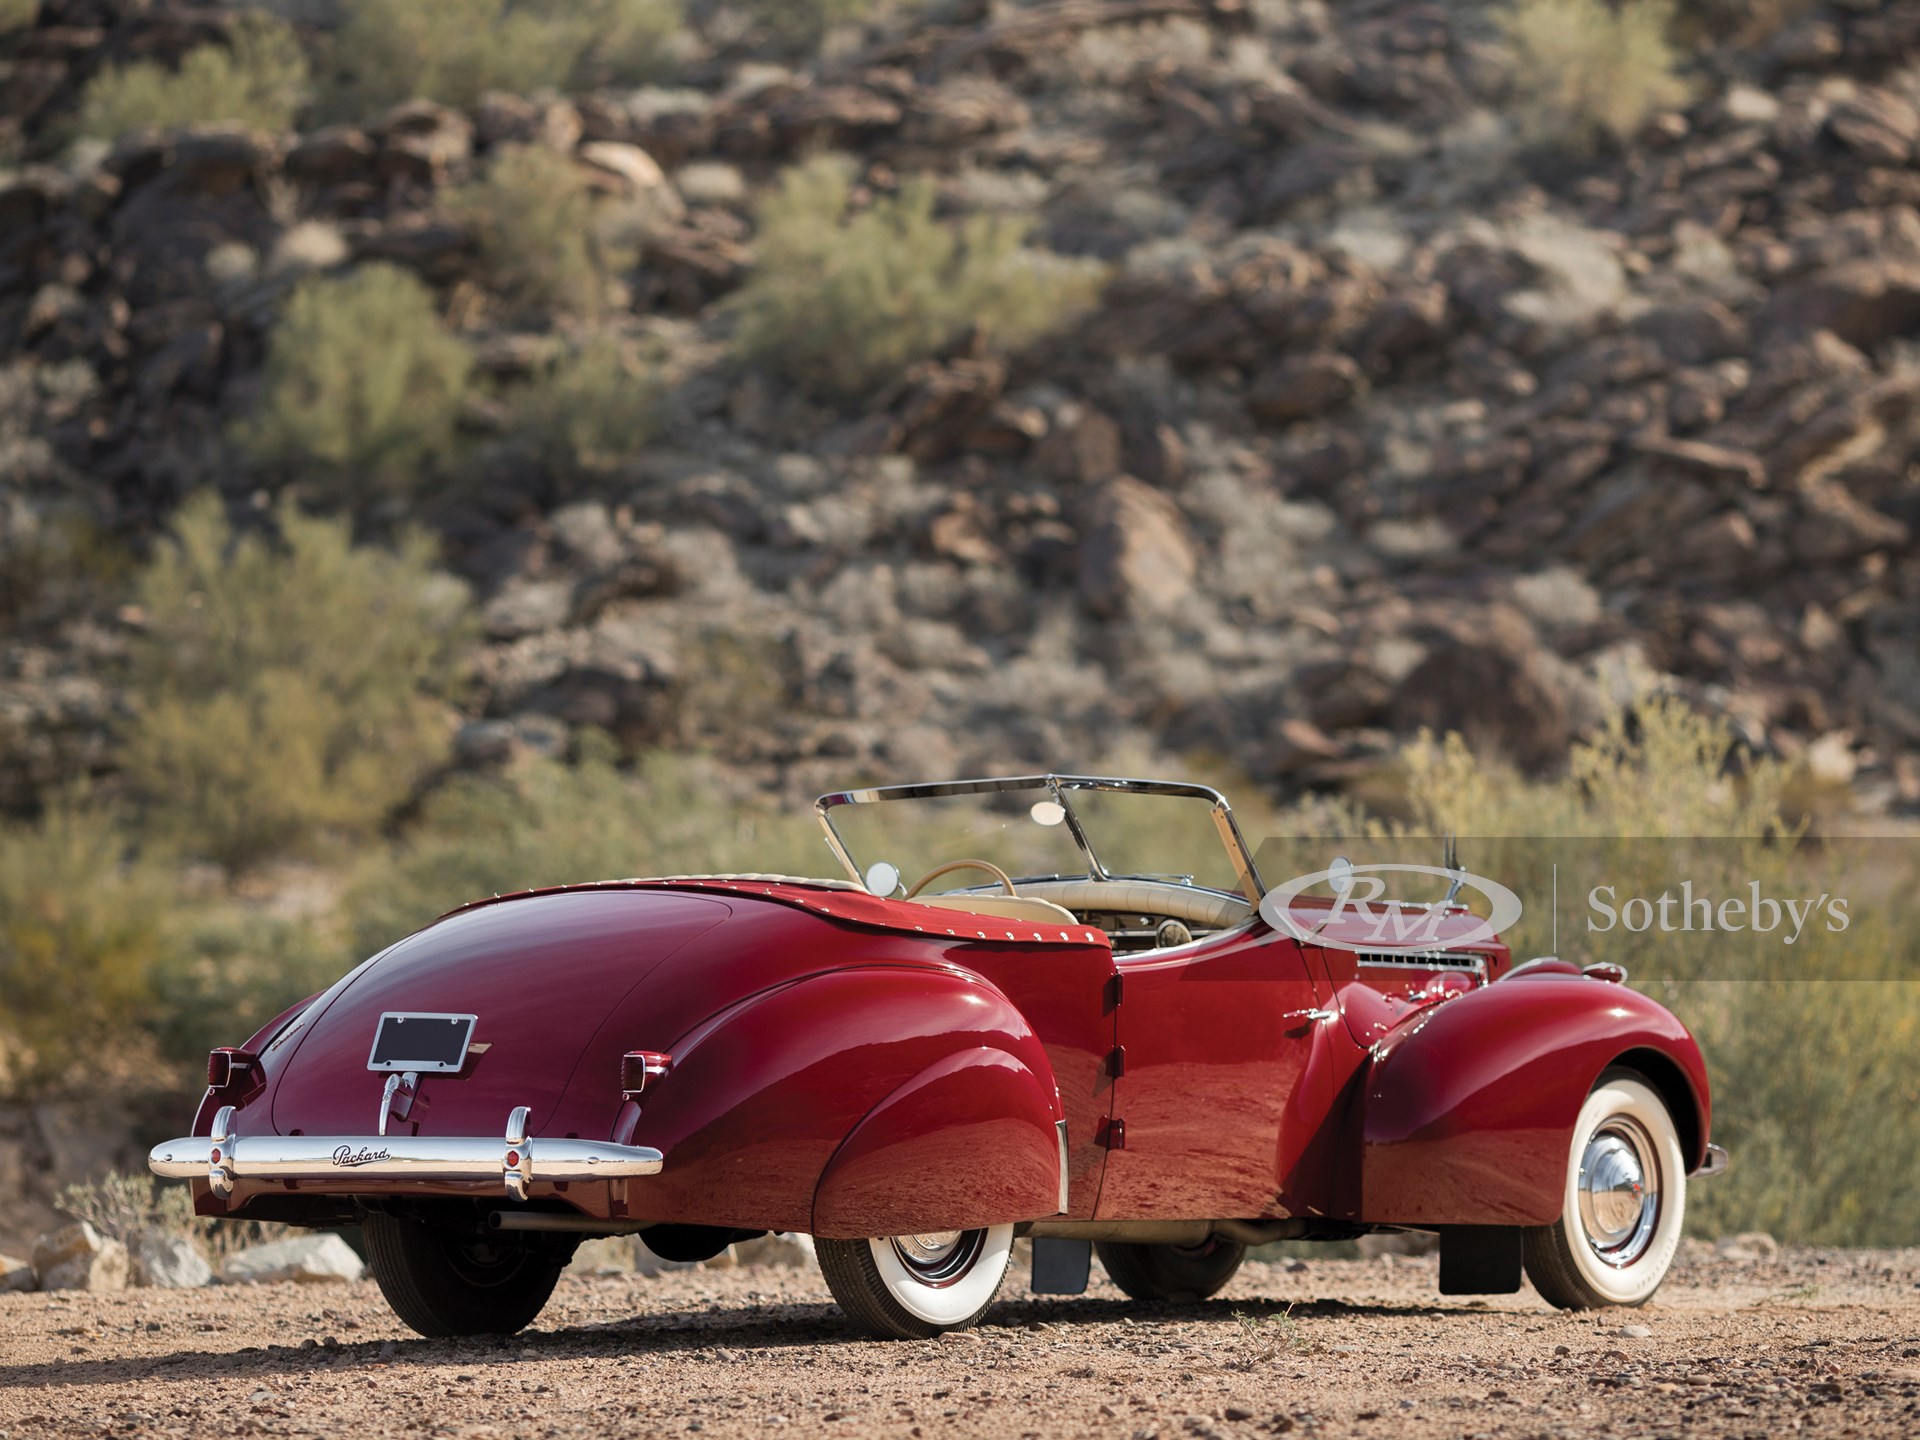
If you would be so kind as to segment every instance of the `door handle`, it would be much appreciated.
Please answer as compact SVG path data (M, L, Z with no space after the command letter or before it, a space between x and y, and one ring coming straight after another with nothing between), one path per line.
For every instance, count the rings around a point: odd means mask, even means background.
M1285 1012L1281 1018L1291 1019L1298 1018L1318 1022L1330 1021L1338 1018L1339 1014L1337 1009L1327 1008L1325 1009L1308 1009Z

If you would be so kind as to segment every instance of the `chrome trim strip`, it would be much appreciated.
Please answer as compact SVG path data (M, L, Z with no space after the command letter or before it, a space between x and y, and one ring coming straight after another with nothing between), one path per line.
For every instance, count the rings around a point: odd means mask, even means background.
M1689 1178L1705 1178L1715 1176L1725 1172L1729 1166L1730 1158L1726 1149L1715 1144L1709 1144L1706 1148L1706 1158L1700 1166L1690 1173Z
M567 1138L533 1138L526 1135L527 1106L513 1109L502 1138L467 1136L239 1136L233 1133L232 1107L222 1107L208 1136L175 1138L152 1148L148 1166L155 1175L172 1179L207 1178L217 1194L230 1195L236 1182L254 1180L329 1181L362 1174L372 1180L481 1181L522 1200L533 1183L604 1180L656 1174L664 1167L663 1153L653 1148Z
M1056 1122L1059 1168L1057 1213L1064 1214L1068 1211L1070 1200L1070 1178L1069 1165L1068 1122L1063 1119Z

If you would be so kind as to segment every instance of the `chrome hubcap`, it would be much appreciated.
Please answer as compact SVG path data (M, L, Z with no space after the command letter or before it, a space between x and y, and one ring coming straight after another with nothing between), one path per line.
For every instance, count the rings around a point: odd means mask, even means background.
M892 1248L903 1265L921 1283L936 1287L952 1283L967 1273L983 1248L986 1232L981 1230L922 1233L891 1237Z
M1645 1253L1651 1243L1660 1213L1660 1178L1656 1152L1648 1134L1636 1121L1618 1116L1607 1120L1588 1140L1580 1164L1577 1186L1577 1201L1584 1234L1589 1247L1601 1261L1617 1269L1631 1265Z

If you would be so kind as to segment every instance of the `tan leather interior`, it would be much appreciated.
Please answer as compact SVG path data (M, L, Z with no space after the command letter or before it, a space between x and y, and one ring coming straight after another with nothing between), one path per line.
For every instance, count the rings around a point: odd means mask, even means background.
M921 895L903 903L919 904L947 911L957 911L1044 923L1075 925L1080 923L1070 911L1048 900L1024 895L1013 897L997 893L952 893L936 895Z
M1170 882L1142 880L1050 880L1020 882L1021 899L1041 899L1077 912L1135 913L1175 918L1209 929L1227 928L1246 921L1253 911L1247 901Z

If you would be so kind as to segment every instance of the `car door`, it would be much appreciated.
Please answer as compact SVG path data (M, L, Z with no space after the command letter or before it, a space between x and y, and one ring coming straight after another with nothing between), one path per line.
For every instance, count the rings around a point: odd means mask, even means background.
M1108 1162L1097 1213L1100 1219L1244 1218L1302 1213L1314 1207L1316 1168L1305 1162L1319 1151L1330 1094L1322 1093L1330 1066L1321 1062L1338 1031L1330 1013L1325 980L1303 957L1301 946L1256 919L1249 925L1176 949L1117 957L1122 989L1117 1009L1119 1046Z

